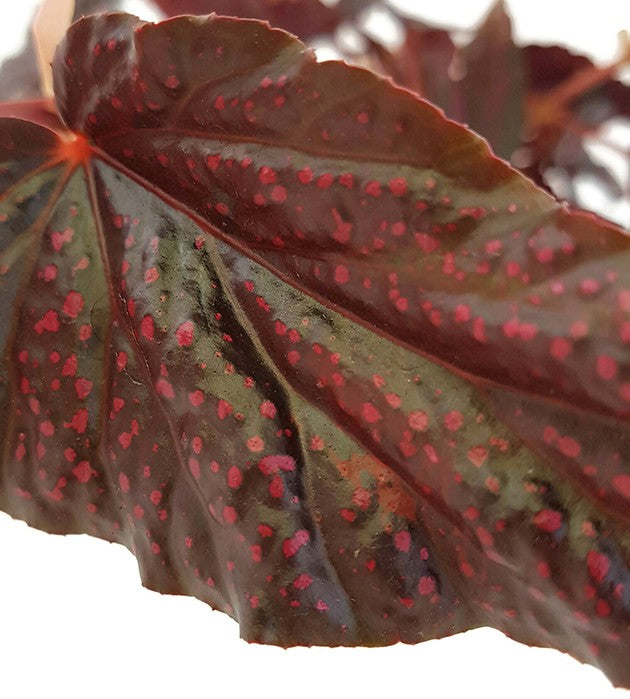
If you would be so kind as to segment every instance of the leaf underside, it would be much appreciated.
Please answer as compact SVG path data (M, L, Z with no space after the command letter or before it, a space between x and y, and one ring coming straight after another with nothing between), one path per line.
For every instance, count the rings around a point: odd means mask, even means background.
M363 70L333 62L320 64L291 36L254 21L181 17L154 26L119 14L87 18L72 26L54 61L55 89L60 116L77 138L16 118L0 119L0 444L0 508L55 534L83 532L126 545L137 557L144 586L163 592L193 595L238 619L243 639L282 645L374 645L421 641L488 624L527 644L555 647L603 669L615 684L630 685L627 657L630 586L628 567L630 364L630 242L617 228L591 216L571 213L491 154L485 142L418 98Z

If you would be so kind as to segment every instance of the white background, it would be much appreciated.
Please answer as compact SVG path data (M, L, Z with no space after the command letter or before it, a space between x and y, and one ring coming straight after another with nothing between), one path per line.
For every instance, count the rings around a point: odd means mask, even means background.
M0 513L0 697L8 699L35 698L162 698L196 696L320 699L327 697L367 699L379 697L456 697L492 699L556 699L606 699L630 697L630 692L613 689L601 673L555 651L529 648L510 641L494 630L484 629L416 646L396 646L380 649L283 649L249 645L239 640L237 624L194 599L159 595L141 588L135 560L126 549L84 536L60 537L43 534ZM630 6L627 0L580 2L573 0L513 0L507 3L513 16L517 38L522 41L562 42L602 62L615 58L617 31L630 27ZM490 5L489 0L440 0L432 3L397 0L396 4L414 9L425 19L470 28ZM7 53L17 48L35 0L0 0L0 50Z

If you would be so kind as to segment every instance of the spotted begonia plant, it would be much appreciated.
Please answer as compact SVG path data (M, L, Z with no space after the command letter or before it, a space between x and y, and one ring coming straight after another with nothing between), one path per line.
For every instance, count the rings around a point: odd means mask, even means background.
M570 211L494 155L486 142L423 100L366 70L335 62L318 63L296 38L261 22L220 17L179 17L154 25L122 13L87 17L72 25L56 54L53 69L57 116L32 103L4 105L0 122L0 509L54 534L87 533L126 545L137 557L144 586L163 592L192 595L238 619L243 639L281 645L384 645L400 641L413 643L488 624L527 644L555 647L601 668L615 684L628 686L630 435L630 241L619 228L590 214Z

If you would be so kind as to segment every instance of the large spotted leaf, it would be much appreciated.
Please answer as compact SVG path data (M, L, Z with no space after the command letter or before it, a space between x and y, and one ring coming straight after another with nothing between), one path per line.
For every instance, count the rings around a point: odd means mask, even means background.
M616 684L630 685L627 659L630 594L628 566L630 365L630 243L618 229L591 216L572 214L492 155L485 142L428 104L368 72L336 62L319 64L293 37L257 22L219 18L179 18L151 26L124 14L84 19L71 28L54 64L58 108L71 133L10 117L0 121L0 345L3 354L0 375L0 508L40 528L56 533L85 532L126 545L137 555L144 585L163 592L191 594L236 617L247 640L279 644L377 645L425 640L489 624L525 643L555 647L602 668Z

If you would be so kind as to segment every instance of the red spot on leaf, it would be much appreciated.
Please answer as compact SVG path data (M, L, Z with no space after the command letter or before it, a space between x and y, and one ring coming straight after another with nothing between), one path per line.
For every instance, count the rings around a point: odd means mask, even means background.
M422 576L419 581L418 588L419 594L425 596L430 595L434 593L436 588L434 578L430 576Z
M78 378L75 382L75 390L79 399L83 400L89 395L93 387L93 383L85 378Z
M457 411L451 411L444 416L443 421L444 426L450 431L454 432L458 430L463 424L464 418L461 412Z
M311 576L305 573L301 573L303 574L298 575L293 582L294 587L299 590L304 590L308 588L312 584L313 580Z
M470 462L479 468L484 464L487 459L488 455L488 449L485 447L480 445L470 448L467 453L467 456Z
M261 452L264 448L264 440L258 435L254 435L256 436L250 437L247 441L247 447L251 452L256 453Z
M188 466L191 473L197 481L200 477L201 473L200 468L200 464L198 460L194 458L188 458Z
M233 465L228 471L227 478L227 483L230 488L238 488L242 483L243 479L242 474L239 468Z
M428 428L429 418L427 414L423 411L416 411L409 414L408 423L411 428L416 431L423 432Z
M601 584L605 579L609 571L610 565L609 559L606 555L594 550L589 550L586 561L589 574L596 583Z
M603 380L608 381L613 379L617 373L618 368L615 359L607 355L602 355L597 358L596 369L598 374Z
M83 434L86 430L89 416L88 411L84 409L79 409L73 416L70 422L64 422L64 427L67 428L72 429L78 433L76 434Z
M225 506L223 509L223 518L227 524L234 524L238 517L235 509L231 506Z
M363 403L362 408L362 415L366 422L372 424L377 422L381 420L382 416L381 414L372 403Z
M408 552L410 547L411 539L409 532L404 530L397 532L394 536L394 543L397 549L404 552Z
M335 269L334 278L336 283L343 284L347 283L350 279L350 274L348 268L344 265L338 265Z
M274 475L268 487L269 492L272 497L277 498L281 498L284 493L284 485L282 480L279 475Z
M630 499L630 474L618 474L611 479L612 485L621 495L627 499Z
M257 528L258 533L264 538L272 537L273 533L273 529L268 525L264 524L260 524Z
M557 441L557 447L560 452L566 456L572 458L576 458L580 455L581 449L580 444L575 440L567 436L563 436L565 437L560 437Z
M154 321L152 316L147 315L142 318L141 324L141 333L144 338L148 340L154 340Z
M82 295L76 291L70 291L65 298L63 308L63 312L71 318L77 318L84 306L84 300Z
M283 553L286 559L295 555L300 548L307 544L310 538L308 531L304 530L298 530L293 537L285 539L282 546Z
M403 196L407 191L407 182L404 178L401 177L390 180L389 184L390 190L394 196Z
M563 524L563 518L561 513L555 510L549 509L542 509L533 516L532 521L537 527L543 531L550 533L553 533L559 530Z
M200 390L196 390L196 391L189 393L189 400L191 404L195 407L199 407L205 400L204 393Z
M48 421L40 422L39 428L39 432L46 437L52 437L55 432L55 428L52 422Z
M164 378L160 378L156 383L156 390L157 394L162 396L167 399L173 399L175 396L174 390L172 384Z
M41 335L45 332L57 332L60 326L57 312L51 309L45 313L45 315L35 324L34 328L37 334Z
M260 406L259 410L261 415L270 419L275 419L277 412L277 410L274 404L270 401L264 401Z
M233 413L233 406L228 402L223 399L219 399L217 406L217 413L218 417L222 420Z
M464 576L470 578L475 576L475 572L471 565L466 561L462 561L459 563L459 567Z

